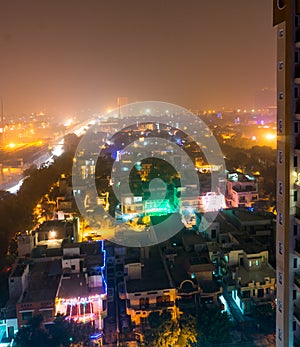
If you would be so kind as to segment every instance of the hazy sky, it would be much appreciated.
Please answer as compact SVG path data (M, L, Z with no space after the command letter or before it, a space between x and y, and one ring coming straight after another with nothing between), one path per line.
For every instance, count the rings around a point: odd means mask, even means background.
M146 100L161 100L192 108L227 107L254 107L254 93L261 88L275 88L275 32L272 26L272 0L78 0L0 0L0 95L4 97L6 113L45 111L56 112L72 112L88 107L101 110L113 104L118 96L127 96L129 101Z

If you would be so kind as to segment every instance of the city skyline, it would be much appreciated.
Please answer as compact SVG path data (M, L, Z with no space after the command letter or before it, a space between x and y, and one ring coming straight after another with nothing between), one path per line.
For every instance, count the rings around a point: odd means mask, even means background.
M1 80L0 93L3 97L6 114L42 111L60 113L72 113L88 108L101 111L114 104L117 96L127 96L130 102L142 100L161 100L196 109L244 107L250 109L255 107L257 92L265 88L275 92L275 31L272 27L272 1L251 1L231 0L226 3L219 1L210 3L192 0L183 3L179 1L160 1L142 2L134 0L105 2L92 0L88 2L72 1L72 6L66 1L41 3L35 0L13 2L3 1L0 17L0 42L2 54L0 69Z

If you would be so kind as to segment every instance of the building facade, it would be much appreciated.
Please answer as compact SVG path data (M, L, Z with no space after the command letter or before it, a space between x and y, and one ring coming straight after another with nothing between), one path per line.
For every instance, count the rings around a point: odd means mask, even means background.
M300 70L300 0L273 0L273 23L276 28L277 46L277 183L277 219L276 242L277 291L276 336L276 346L300 346L300 293L296 282L300 259L298 252L296 251L297 241L300 237L299 233L300 215L300 192L298 183L300 144L299 126L300 114Z

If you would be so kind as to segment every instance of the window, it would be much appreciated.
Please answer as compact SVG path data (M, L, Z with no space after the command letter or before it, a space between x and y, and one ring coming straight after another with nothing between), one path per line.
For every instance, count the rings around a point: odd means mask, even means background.
M278 311L281 312L282 312L282 304L280 299L278 299L277 302Z
M297 296L297 291L295 290L293 290L293 300L296 300Z
M278 153L278 160L279 164L282 164L283 162L283 152L279 150Z
M293 266L296 270L297 266L297 258L294 258L293 261Z
M278 192L281 196L283 193L283 184L280 180L278 183Z
M252 267L252 261L250 259L249 263L249 267Z
M298 51L295 51L295 63L298 63L299 61L299 55Z
M42 312L42 315L45 321L46 320L51 319L53 317L52 310L51 308L50 310L46 310Z
M295 134L298 134L299 132L299 122L297 121L295 122L294 123L294 130Z
M257 266L259 265L259 261L257 259L255 262L256 267Z
M296 86L294 89L294 98L298 98L299 97L298 94L298 89Z
M295 27L297 28L299 25L299 18L296 14L295 19Z
M242 292L243 296L242 294L243 298L250 298L250 290L246 290Z
M283 285L281 284L283 284L282 272L278 272L278 280L279 284Z
M281 212L279 212L278 215L278 222L281 226L283 223L283 217Z
M293 321L293 331L296 331L296 321Z
M294 156L294 167L298 167L298 156Z
M278 68L279 70L283 70L284 66L284 65L283 61L279 61L278 64Z
M294 225L294 236L298 236L297 235L298 228L297 225Z
M282 339L282 335L281 330L282 329L278 328L278 338L281 342Z
M75 265L71 265L71 270L75 270Z
M260 298L264 297L264 289L260 288L261 289L258 289L257 293L257 297Z
M279 92L278 96L279 100L283 100L284 98L284 93L283 92Z
M279 29L278 34L278 35L281 39L284 35L284 30L283 29Z
M298 201L298 192L296 189L293 193L293 201L296 202Z
M212 229L211 232L211 238L214 238L212 239L216 238L216 229Z
M282 133L283 129L283 123L282 119L278 119L278 132L281 133Z
M278 246L278 250L279 254L283 255L282 254L282 250L283 246L282 248L282 242L279 242Z
M22 315L22 320L25 321L26 321L32 318L32 311L28 312L23 312Z

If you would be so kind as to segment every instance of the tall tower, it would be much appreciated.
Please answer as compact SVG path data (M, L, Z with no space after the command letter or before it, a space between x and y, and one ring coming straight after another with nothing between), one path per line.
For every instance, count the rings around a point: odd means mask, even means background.
M281 347L300 346L300 123L300 4L300 0L273 0L273 23L276 27L277 43L277 184L277 217L276 240L277 284L276 341L276 346Z

